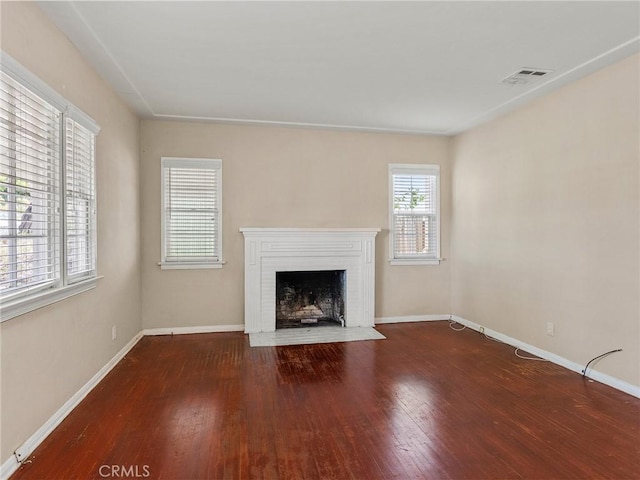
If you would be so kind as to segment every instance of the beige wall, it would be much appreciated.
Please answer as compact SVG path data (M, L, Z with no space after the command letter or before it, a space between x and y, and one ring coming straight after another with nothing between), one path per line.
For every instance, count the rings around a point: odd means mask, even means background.
M142 177L143 299L143 328L209 325L243 325L243 239L239 227L379 227L383 229L377 238L376 275L376 316L398 316L420 314L447 314L450 310L449 262L436 266L389 266L388 261L388 163L436 163L442 166L442 256L449 258L449 222L450 198L449 139L444 137L375 134L316 130L152 121L142 121ZM223 246L226 265L220 270L160 270L156 263L160 260L160 160L162 156L178 156L220 158L223 162Z
M637 386L640 385L639 236L639 104L639 59L636 55L559 90L513 113L456 137L453 169L452 276L452 303L453 313L581 364L601 353L617 348L624 350L598 362L596 369ZM546 336L546 322L555 323L555 336Z
M32 72L95 119L101 127L97 142L98 246L98 272L105 277L98 281L97 288L1 324L1 462L6 461L15 449L39 428L140 330L140 259L139 222L139 121L106 84L89 66L63 34L30 2L1 2L1 48ZM117 325L118 339L111 341L111 325Z

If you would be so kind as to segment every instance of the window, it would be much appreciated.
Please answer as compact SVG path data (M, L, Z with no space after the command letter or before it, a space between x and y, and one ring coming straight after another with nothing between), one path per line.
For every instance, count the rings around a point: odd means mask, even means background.
M222 160L208 159L162 157L162 259L159 265L164 269L207 268L220 268L222 264L221 227L221 194Z
M96 277L94 154L95 136L99 128L89 117L71 105L3 52L0 76L0 302L3 321L93 287Z
M439 165L390 164L389 168L390 200L390 260L392 265L438 264L440 260L439 217Z
M66 167L65 171L66 183L66 213L67 269L69 281L74 281L87 277L95 276L96 270L95 197L94 171L95 141L93 133L73 120L66 118L65 151Z

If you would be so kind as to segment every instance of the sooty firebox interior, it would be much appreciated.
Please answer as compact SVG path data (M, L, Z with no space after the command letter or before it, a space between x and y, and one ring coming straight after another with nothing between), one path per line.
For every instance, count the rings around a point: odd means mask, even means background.
M276 272L276 329L328 325L344 325L344 309L345 270L334 270L332 271L308 271Z

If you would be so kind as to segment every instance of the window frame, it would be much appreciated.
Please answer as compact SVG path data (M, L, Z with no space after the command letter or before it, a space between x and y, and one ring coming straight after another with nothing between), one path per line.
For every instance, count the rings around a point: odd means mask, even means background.
M57 155L58 171L55 200L56 210L52 215L57 223L58 234L50 237L58 243L58 248L54 255L59 269L56 276L44 284L14 292L0 292L0 323L78 294L95 288L98 279L103 277L97 275L97 207L97 196L95 176L96 160L95 142L100 128L92 118L63 97L32 73L4 52L0 50L0 70L20 85L46 102L58 112L59 143ZM67 195L66 156L66 139L65 128L67 120L71 120L90 132L93 136L92 167L92 190L93 210L90 214L91 228L88 239L94 246L92 254L93 269L89 273L79 277L69 276L66 232L67 224L66 199Z
M190 157L161 157L160 179L161 187L161 259L158 263L162 270L203 269L210 269L221 268L226 263L223 259L223 226L222 217L223 213L222 194L223 176L221 159ZM192 169L204 168L216 170L216 197L217 213L216 220L217 224L215 229L217 233L214 239L218 253L217 257L185 257L185 259L168 259L166 250L167 240L166 210L165 205L167 190L165 186L165 170L179 165L179 168Z
M410 265L439 265L441 260L441 217L440 208L441 200L440 171L440 165L434 164L388 164L389 225L389 260L390 264L395 266ZM395 251L395 239L396 237L394 215L394 187L393 176L400 175L427 175L435 176L436 180L436 192L435 196L436 214L436 251L435 256L424 253L419 253L396 256Z

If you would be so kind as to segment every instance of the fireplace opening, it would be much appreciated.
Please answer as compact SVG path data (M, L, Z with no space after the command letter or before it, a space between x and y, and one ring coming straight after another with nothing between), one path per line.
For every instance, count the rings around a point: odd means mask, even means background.
M276 272L276 329L300 327L338 325L344 326L346 270L331 270L329 271L306 271Z

